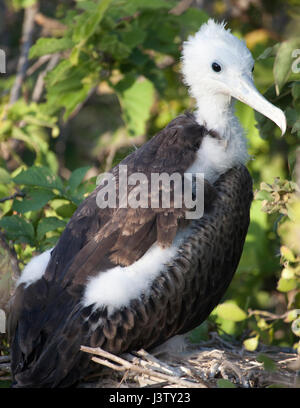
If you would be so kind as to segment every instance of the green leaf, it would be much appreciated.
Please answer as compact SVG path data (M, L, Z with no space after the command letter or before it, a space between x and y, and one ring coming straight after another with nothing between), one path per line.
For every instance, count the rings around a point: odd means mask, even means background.
M131 29L127 31L124 31L121 35L123 41L126 45L128 47L133 48L142 43L145 39L146 35L145 31L138 27L132 27L131 25Z
M70 77L70 73L69 72L72 67L72 66L69 60L62 60L58 65L47 74L46 78L46 82L48 86L50 88L58 82L62 81Z
M33 5L38 1L36 0L12 0L13 7L18 10L18 9L22 8L26 8Z
M259 342L259 335L256 336L245 340L244 340L243 344L246 350L247 349L249 351L255 351L257 349Z
M208 322L206 321L204 321L201 325L191 331L188 338L191 343L199 343L200 341L209 340L209 329Z
M100 0L95 8L92 12L88 11L84 12L77 20L77 24L73 32L73 39L75 43L82 43L86 41L95 31L102 19L104 14L112 0Z
M1 380L1 377L0 379L0 388L11 388L11 386L12 382L8 380Z
M268 389L277 389L286 388L286 385L282 384L275 383L271 384L265 387Z
M294 309L294 310L289 311L287 316L284 321L288 323L294 321L299 315L299 313L298 309Z
M64 218L68 218L72 216L74 212L77 208L77 205L67 200L63 199L54 199L50 204L51 206L55 211L57 215Z
M188 31L188 33L193 33L198 30L199 30L200 26L207 21L209 17L207 13L202 10L194 8L195 7L189 7L184 13L180 15L175 17L180 23L182 26L184 30Z
M263 363L264 369L267 371L272 372L276 371L277 368L275 362L271 358L264 354L260 353L261 354L258 354L257 358L256 358L258 362Z
M88 170L90 169L90 166L85 166L87 167L83 167L79 168L72 172L72 173L68 181L68 185L71 191L75 190L79 186Z
M235 303L227 302L221 304L217 306L215 310L218 315L222 318L228 320L236 322L245 320L247 318L247 314L237 305Z
M29 58L34 58L49 54L60 52L66 50L73 48L74 44L72 40L69 38L62 37L64 38L39 38L35 44L31 47L29 54Z
M87 97L93 85L89 84L84 85L80 88L81 84L81 80L79 83L75 84L76 89L72 90L73 89L67 89L63 90L63 89L54 88L47 94L48 106L51 107L55 111L61 107L65 107L65 112L63 117L66 122L69 116L70 116L77 106L79 104L84 101ZM66 87L70 84L66 83L57 85L61 88Z
M51 172L49 168L43 167L33 166L25 170L24 170L13 179L16 184L32 186L37 186L52 190L55 189L59 190L62 193L64 189L63 184L60 178L56 175Z
M262 190L260 191L258 191L255 195L255 200L264 201L264 200L271 201L272 201L272 196L268 191Z
M293 332L296 336L300 337L300 318L297 318L299 319L294 320L291 327Z
M5 168L0 167L0 183L5 184L7 184L11 182L10 174L4 169Z
M300 40L293 38L289 40L282 42L279 47L278 51L276 55L273 69L275 84L276 94L279 95L282 88L287 81L290 75L292 67L293 60L292 55L294 49L299 48L300 44Z
M117 34L113 33L105 33L101 38L101 43L99 44L99 48L103 51L108 53L114 57L114 58L119 59L121 60L126 58L130 55L131 51L131 48L124 42L119 41Z
M66 222L62 220L55 217L45 217L47 218L42 218L39 222L37 228L37 240L41 240L46 233L50 231L53 231L59 228L64 227L65 227L66 223Z
M25 190L25 197L21 200L15 198L12 208L16 211L20 213L25 213L29 211L34 211L38 210L46 205L48 201L55 197L54 193L51 191L43 189L37 189L33 190Z
M277 290L281 292L288 292L296 288L297 288L297 280L295 279L290 279L280 278L280 279L277 285Z
M292 128L291 133L299 132L300 130L300 119L298 119L294 124Z
M176 5L176 2L173 0L130 0L131 1L121 2L122 7L118 7L115 4L115 7L110 7L109 14L115 18L120 18L120 16L128 15L132 15L137 12L141 12L141 10L153 10L166 9L170 9Z
M288 107L285 112L286 117L287 121L287 123L289 126L293 126L296 121L297 121L299 116L296 110L289 107Z
M133 78L130 74L117 84L116 88L123 111L123 118L127 126L129 134L133 136L144 135L146 128L146 123L150 116L150 110L154 101L154 85L147 79L138 79L133 82Z
M22 242L27 244L33 245L34 241L34 229L31 223L23 218L16 215L11 215L13 216L9 216L3 217L0 221L0 226L4 229L6 234L8 238L14 240L16 244Z
M292 95L295 100L296 100L300 99L300 81L295 81L294 83L293 81L292 90Z
M257 59L258 60L262 60L271 57L275 57L278 50L280 46L280 43L278 43L273 46L266 48L263 53L258 56Z
M218 379L217 382L217 387L220 388L236 388L236 385L231 382L231 381L224 379Z
M291 262L295 262L295 257L293 253L289 248L285 246L281 246L280 251L282 256L287 260Z

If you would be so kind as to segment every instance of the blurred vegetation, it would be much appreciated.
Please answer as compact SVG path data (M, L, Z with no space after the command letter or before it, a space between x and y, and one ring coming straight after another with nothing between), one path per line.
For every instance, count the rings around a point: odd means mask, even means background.
M206 323L193 332L193 341L206 337L209 330L217 328L224 335L230 335L243 342L246 349L255 350L261 343L298 348L300 333L300 153L298 148L300 137L300 4L299 0L223 1L131 0L84 0L70 1L0 0L0 46L7 54L7 73L0 76L0 276L0 308L5 309L19 272L34 254L53 246L79 203L94 189L97 174L111 167L153 135L184 110L193 108L193 103L181 81L180 54L182 42L210 17L227 21L234 34L245 39L256 60L254 76L257 87L272 102L285 111L288 122L287 134L283 138L273 123L241 103L237 103L237 113L247 133L251 158L248 167L253 178L256 192L251 211L251 223L239 268L222 303L216 308ZM1 352L6 352L8 346L4 338Z

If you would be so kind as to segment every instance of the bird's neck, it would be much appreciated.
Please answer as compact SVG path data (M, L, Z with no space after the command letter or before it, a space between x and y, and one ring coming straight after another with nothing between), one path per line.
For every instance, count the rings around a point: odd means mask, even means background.
M222 95L214 95L209 97L205 96L197 98L197 110L195 114L197 122L210 130L217 132L221 140L208 136L202 142L197 154L197 158L191 167L190 172L197 172L204 173L205 177L208 181L213 182L222 174L229 169L237 165L244 164L248 161L249 157L247 150L247 141L245 137L244 131L239 121L234 112L234 100Z
M197 108L195 115L198 123L205 126L209 130L213 130L217 132L222 139L229 140L231 137L231 129L239 126L239 122L234 113L234 100L229 96L221 94L212 94L207 93L196 98Z

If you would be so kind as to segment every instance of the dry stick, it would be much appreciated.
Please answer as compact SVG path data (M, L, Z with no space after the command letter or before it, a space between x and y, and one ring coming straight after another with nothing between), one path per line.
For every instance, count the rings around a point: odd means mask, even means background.
M176 376L180 376L182 373L181 367L180 369L172 367L164 362L160 360L154 356L143 349L140 349L140 350L136 352L137 355L144 358L149 362L151 363L156 367L161 370L161 369L166 371Z
M204 385L199 383L193 383L188 381L182 380L179 378L168 375L161 373L156 372L150 369L140 367L127 361L122 358L105 351L100 348L92 348L84 346L81 346L81 350L91 354L95 354L106 359L100 358L96 357L92 357L92 361L108 367L113 369L117 371L122 371L131 370L136 372L139 374L143 374L151 377L155 377L183 387L198 388L208 388ZM108 359L121 365L114 364L107 360Z
M161 373L166 374L172 375L176 377L180 377L183 373L182 371L178 372L178 370L174 369L174 370L170 367L161 365L161 362L156 363L152 362L148 357L148 361L145 361L127 353L126 352L123 356L131 363L135 364L137 362L143 367L148 369L149 368Z
M21 87L26 74L28 63L28 55L30 47L32 43L32 36L34 28L34 24L35 16L37 12L38 8L38 4L35 4L25 9L25 12L23 26L21 42L21 54L18 62L17 73L15 81L12 88L10 96L9 105L11 105L17 101L20 97Z
M10 255L11 263L13 271L13 275L12 278L15 283L19 277L21 272L20 269L17 255L13 247L10 247L7 242L5 238L5 236L0 230L0 247L4 248ZM13 288L11 294L11 296L13 292ZM1 305L1 301L0 299L0 303Z
M92 361L111 368L118 371L124 371L129 370L137 372L137 373L164 380L174 384L181 385L182 387L197 388L206 388L205 386L198 384L182 380L178 378L154 371L153 370L136 366L127 362L122 366L118 366L114 364L109 362L108 360L104 360L97 357L92 357Z
M49 33L53 33L57 32L62 34L63 32L67 30L67 26L59 21L48 17L44 15L41 13L37 13L35 17L35 22L45 28L46 28Z
M248 309L248 313L249 317L255 315L257 315L264 316L265 320L277 320L286 318L290 312L289 311L284 313L280 315L278 314L274 314L267 311L256 310Z
M52 55L49 62L46 67L44 71L42 71L39 75L34 89L32 95L32 99L34 102L38 102L41 98L45 83L44 79L48 72L50 71L56 66L60 59L60 54L57 53Z
M51 54L47 54L42 56L34 63L28 68L26 72L26 76L30 76L36 71L44 64L51 59L52 55Z
M177 16L182 14L190 7L193 2L193 0L182 0L172 9L168 12L171 14L177 15Z
M6 373L6 374L11 372L11 369L10 364L6 363L4 363L0 365L0 371L4 373Z
M159 360L159 359L145 351L144 349L141 349L135 353L140 357L144 358L149 362L160 368L164 369L170 372L170 373L174 373L173 372L172 368L165 363Z
M10 356L0 356L0 364L2 363L6 363L10 362L11 359Z

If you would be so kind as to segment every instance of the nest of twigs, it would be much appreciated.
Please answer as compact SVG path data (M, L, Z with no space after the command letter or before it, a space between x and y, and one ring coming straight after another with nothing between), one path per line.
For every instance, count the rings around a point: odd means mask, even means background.
M82 346L82 351L93 354L92 360L99 365L99 371L83 380L78 387L91 388L136 388L140 387L149 388L204 388L227 387L250 388L280 387L291 388L300 388L300 357L291 349L260 345L259 349L254 352L247 351L243 346L225 341L216 333L210 333L210 340L196 345L187 341L183 351L156 351L150 353L142 350L132 353L126 353L120 356L116 356L101 349ZM0 356L0 387L2 380L11 380L10 369L10 356Z
M210 333L211 340L195 345L187 342L184 350L178 352L174 351L150 353L143 350L118 356L113 355L99 348L82 347L83 351L93 354L92 360L103 367L95 378L88 378L80 384L80 387L117 388L155 387L164 388L203 388L226 387L251 388L279 387L300 388L300 357L291 349L272 347L261 345L259 349L254 352L247 351L243 346L225 341L216 333Z

